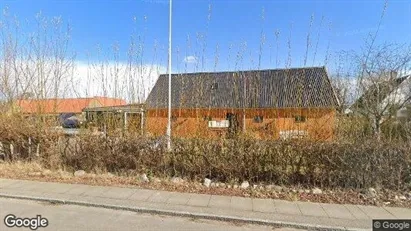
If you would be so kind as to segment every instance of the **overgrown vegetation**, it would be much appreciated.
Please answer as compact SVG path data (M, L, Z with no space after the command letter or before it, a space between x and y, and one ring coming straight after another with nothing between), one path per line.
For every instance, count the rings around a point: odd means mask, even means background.
M258 140L246 137L239 137L235 139L218 139L214 140L198 139L174 139L172 152L167 152L158 140L145 137L115 137L93 136L86 134L74 137L62 137L46 135L42 133L33 133L29 126L24 126L24 121L19 121L20 127L15 128L9 127L1 130L0 136L5 152L10 154L9 145L13 144L15 153L5 156L11 160L30 160L35 158L48 168L72 170L73 171L81 169L89 172L138 173L146 173L150 175L167 177L181 176L195 180L201 180L206 177L225 182L246 180L257 183L262 182L289 185L299 184L309 186L354 188L375 187L382 187L395 190L404 190L411 186L411 147L409 143L384 140L377 142L373 140L362 139L352 142L336 141L332 142L288 141ZM36 144L40 144L41 152L39 156L34 155ZM31 144L28 143L28 137L34 137Z

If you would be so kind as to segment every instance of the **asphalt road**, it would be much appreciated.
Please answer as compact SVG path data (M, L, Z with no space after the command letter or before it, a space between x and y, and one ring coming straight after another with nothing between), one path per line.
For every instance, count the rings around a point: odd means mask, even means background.
M80 231L109 230L190 230L202 231L203 230L222 230L226 231L245 230L268 230L287 231L296 230L286 228L274 229L273 227L244 224L237 224L224 222L177 217L173 217L145 214L132 212L70 205L59 205L47 203L24 200L19 200L0 198L0 217L1 219L0 230L30 230L30 228L23 227L21 228L10 228L5 225L5 217L9 214L13 214L17 218L32 218L40 214L42 218L46 218L48 222L48 226L39 228L36 230L76 230ZM7 223L14 223L13 219L9 219Z

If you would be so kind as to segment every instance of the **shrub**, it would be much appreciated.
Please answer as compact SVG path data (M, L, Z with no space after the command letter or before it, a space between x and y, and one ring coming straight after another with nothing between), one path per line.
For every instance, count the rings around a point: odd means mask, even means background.
M248 180L252 182L266 182L280 184L303 184L309 186L356 188L376 186L392 189L405 189L411 182L411 148L409 144L401 141L393 142L382 140L378 143L371 139L361 138L355 141L314 142L305 140L286 141L260 140L245 136L229 139L216 139L212 140L196 138L186 139L173 139L173 151L168 152L154 138L121 136L107 137L94 135L85 132L77 136L59 137L36 128L31 127L27 124L16 127L9 127L6 122L4 127L0 128L0 139L1 143L12 142L21 144L20 154L13 158L9 158L10 162L17 159L31 160L32 156L28 155L27 138L31 137L36 142L41 144L41 154L39 160L48 168L67 168L73 170L82 169L88 171L108 171L126 174L130 172L141 172L163 176L181 176L197 180L207 177L222 181L241 180Z

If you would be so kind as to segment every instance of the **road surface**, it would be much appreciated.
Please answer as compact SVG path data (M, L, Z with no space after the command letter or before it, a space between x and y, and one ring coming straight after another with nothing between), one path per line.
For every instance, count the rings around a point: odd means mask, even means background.
M24 200L19 200L0 198L0 215L1 221L0 230L30 230L30 228L10 228L5 225L5 217L9 214L13 214L17 218L32 218L40 214L42 218L46 218L48 222L48 226L39 228L36 230L76 230L80 231L115 230L196 230L222 230L232 231L241 230L268 230L287 231L296 230L286 228L274 229L273 227L244 224L239 224L224 222L177 217L173 217L145 214L132 212L80 206L54 204ZM9 219L9 224L13 222Z

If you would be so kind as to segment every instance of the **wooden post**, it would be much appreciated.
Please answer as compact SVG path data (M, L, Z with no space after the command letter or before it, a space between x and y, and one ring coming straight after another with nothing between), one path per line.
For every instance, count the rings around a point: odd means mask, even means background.
M10 155L13 156L14 154L14 147L12 143L10 143Z
M39 157L40 148L40 144L38 142L36 149L36 156Z
M126 132L127 128L127 118L128 120L127 116L127 112L124 112L124 129Z
M31 137L29 137L28 140L28 152L29 158L31 158L32 152L31 148L32 142L31 141Z
M141 118L140 117L141 135L145 134L144 133L144 121L145 123L144 118L144 113L143 110L140 114Z
M0 156L3 155L4 157L4 161L6 158L6 154L4 150L4 147L2 142L0 142Z

